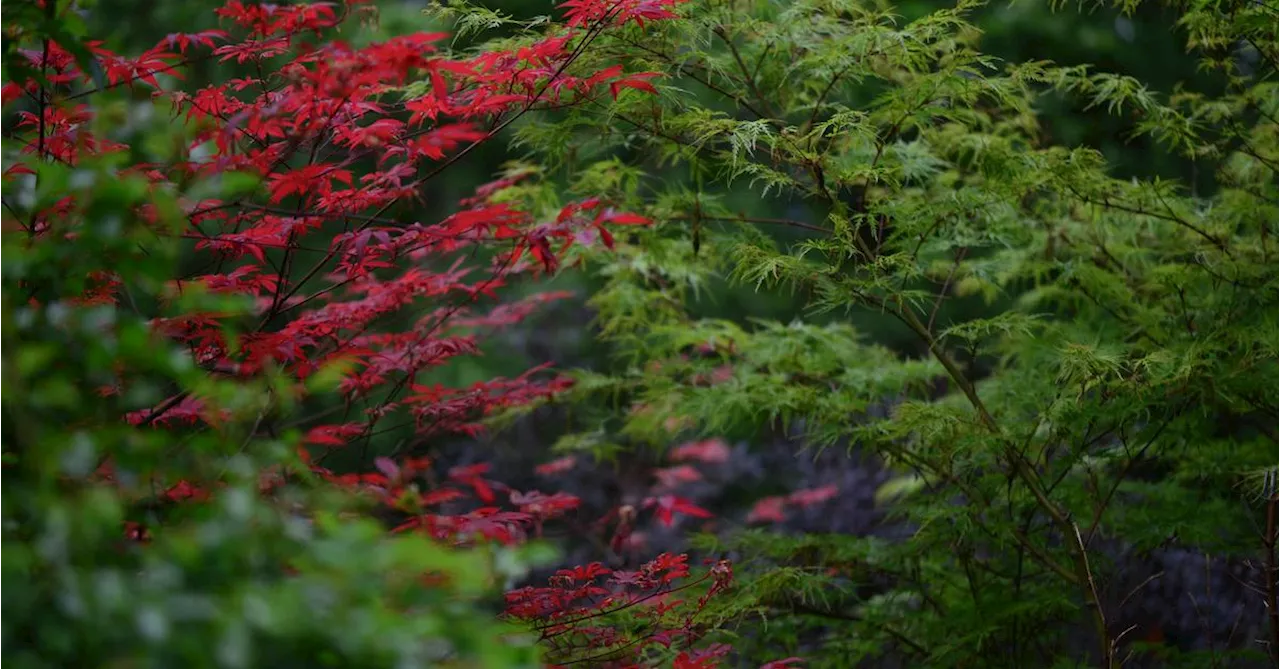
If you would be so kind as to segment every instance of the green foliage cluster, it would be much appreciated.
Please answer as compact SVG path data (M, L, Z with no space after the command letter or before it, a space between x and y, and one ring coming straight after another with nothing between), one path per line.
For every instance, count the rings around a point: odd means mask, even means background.
M710 434L798 420L818 445L856 444L876 450L899 475L882 496L912 533L902 542L844 536L786 538L760 531L704 540L707 548L739 554L740 589L710 614L725 640L750 657L788 648L818 666L843 667L874 657L899 657L912 666L1118 666L1141 648L1141 624L1118 613L1116 546L1138 554L1170 543L1266 563L1255 600L1275 603L1274 491L1256 484L1276 468L1277 308L1277 160L1276 9L1259 2L1171 2L1157 7L1175 17L1175 32L1219 90L1155 93L1142 79L1085 65L1002 61L981 52L970 1L903 22L888 3L847 0L707 0L684 5L684 16L640 40L612 34L601 54L658 73L658 97L628 95L520 124L516 137L548 170L544 188L609 197L660 222L631 236L614 254L588 258L604 286L592 297L599 328L619 355L613 372L582 373L579 394L587 428L564 447L663 446L688 433ZM1049 95L1108 112L1127 130L1212 176L1208 189L1160 178L1116 178L1098 150L1053 143L1037 115ZM708 287L726 278L762 292L787 291L808 313L793 323L707 318ZM1260 625L1243 636L1264 641L1161 658L1170 665L1238 661L1275 653L1275 637ZM868 341L859 325L886 317L917 341L914 350L892 350ZM786 218L759 215L781 201L797 214ZM1135 0L1115 5L1125 13L1152 8ZM947 311L946 303L968 299L979 307Z

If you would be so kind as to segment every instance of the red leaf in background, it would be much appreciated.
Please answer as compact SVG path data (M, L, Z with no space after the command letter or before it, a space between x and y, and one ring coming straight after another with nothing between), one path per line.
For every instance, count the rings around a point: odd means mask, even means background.
M720 439L714 438L696 442L690 442L677 447L671 451L670 458L675 461L685 461L692 460L710 464L727 462L731 454L728 444Z
M6 104L20 97L23 92L22 86L14 82L5 82L0 90L0 105Z
M406 458L401 462L401 469L406 475L410 475L428 470L431 464L431 458L427 456L422 456L418 457Z
M400 481L401 472L400 468L390 459L386 457L377 457L374 461L375 466L390 482L394 483Z
M827 485L818 488L797 490L788 496L788 501L799 506L804 507L813 506L834 498L839 492L838 486L832 485Z
M451 479L462 481L480 476L489 472L491 465L487 463L479 463L471 465L453 467L449 470L448 475Z
M559 492L549 496L538 491L520 492L511 490L510 499L511 503L519 507L521 512L540 518L547 518L560 515L579 506L580 501L578 497L567 493Z
M457 490L446 488L431 491L421 495L418 501L421 506L426 507L433 506L463 498L465 494Z
M323 425L315 427L308 431L304 438L304 443L327 446L345 446L350 438L356 437L363 433L367 426L363 423L348 423L339 425Z
M714 516L709 511L695 505L687 499L671 495L662 495L662 496L646 498L643 503L644 508L656 508L656 514L660 522L667 527L674 524L674 514L679 514L702 518L709 518Z
M459 535L465 536L477 534L487 539L496 540L504 544L508 544L525 539L526 535L523 526L533 519L529 514L523 513L502 511L492 508L482 508L460 517L461 522L457 529Z
M125 521L124 526L124 532L127 539L141 543L148 543L151 539L150 532L142 525L134 521Z
M207 492L196 487L186 480L182 480L172 487L165 491L165 497L172 501L193 500L203 500L209 497Z
M490 483L480 476L489 471L490 465L486 463L475 464L475 465L455 467L449 471L449 478L471 487L479 499L486 504L492 504L496 498Z
M667 468L662 468L654 470L654 474L662 488L674 488L683 483L693 482L703 479L702 475L698 470L691 466L687 465L678 465L678 466Z
M607 212L599 215L597 221L603 223L609 223L619 225L649 225L653 222L647 218L634 213L615 213Z
M567 456L536 466L534 470L536 474L543 476L551 476L569 471L576 465L576 458L573 456Z
M781 522L785 520L785 508L788 498L777 496L773 496L758 500L753 506L746 519L748 523L767 522Z

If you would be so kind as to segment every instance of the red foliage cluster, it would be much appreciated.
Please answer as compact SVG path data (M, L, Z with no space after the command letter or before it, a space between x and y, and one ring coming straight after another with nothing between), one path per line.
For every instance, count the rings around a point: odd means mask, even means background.
M653 93L652 73L626 72L618 65L580 76L569 73L586 48L607 28L672 18L676 0L570 0L564 3L566 26L527 46L458 60L439 56L434 47L446 34L412 34L357 48L338 39L335 30L363 0L345 3L263 4L231 0L216 11L227 29L171 34L137 57L120 56L91 41L86 51L45 39L40 48L20 50L33 76L3 84L3 105L17 104L15 127L29 161L16 163L3 173L5 186L18 186L39 161L76 166L88 158L130 149L95 130L92 96L114 88L152 89L189 131L176 159L160 164L136 163L121 170L168 191L195 180L231 180L243 173L262 185L253 193L181 203L187 224L178 234L208 258L201 272L172 279L173 294L196 289L250 299L252 314L190 313L150 321L155 335L180 343L208 373L243 378L283 371L305 400L307 379L330 364L344 366L339 390L346 414L336 422L305 421L301 462L335 485L369 494L403 517L393 532L421 532L444 542L515 542L541 535L543 524L578 509L573 495L514 490L488 478L485 464L452 469L438 485L427 457L378 457L364 474L336 474L321 465L328 453L374 436L376 425L394 413L409 418L419 438L443 432L475 433L482 418L496 411L549 398L570 385L540 366L514 379L494 379L455 389L418 381L421 375L460 356L477 354L484 333L511 326L565 293L545 293L512 303L497 303L498 291L519 276L553 271L573 244L614 244L612 226L646 225L648 220L596 198L570 203L547 221L493 197L527 176L517 171L479 187L446 219L433 223L405 219L431 179L524 114L632 91ZM633 571L612 571L598 563L559 572L546 587L508 592L506 616L525 621L540 633L552 656L632 666L654 646L682 648L676 667L710 667L728 648L691 649L701 632L693 620L710 597L730 586L733 570L722 560L695 578L684 556L663 554ZM140 429L205 424L218 430L229 415L191 392L124 416ZM76 234L78 202L68 195L21 223L29 244L52 243ZM665 490L698 474L686 466L660 472L660 489L640 505L668 525L677 514L708 518L709 512ZM144 473L165 503L201 503L216 494L220 481L175 480L158 471ZM193 91L178 87L184 65L209 57L234 67L241 75ZM117 276L91 275L80 304L114 304L124 290ZM728 457L722 443L688 446L678 458L709 460ZM634 528L636 510L614 510L616 551ZM158 235L173 235L153 206L142 206L136 215ZM275 468L260 475L264 495L283 483L286 473ZM100 393L118 396L132 382L127 368ZM674 612L677 592L701 589L693 605ZM145 543L156 529L129 523L127 537ZM548 477L575 467L572 458L539 467ZM116 480L110 460L96 472L99 481ZM630 622L613 627L611 614L627 610ZM408 313L421 314L403 328L391 324Z
M781 522L785 520L788 507L806 507L815 506L833 498L840 492L835 485L827 485L816 488L797 490L786 496L772 496L763 498L757 501L747 516L747 522Z
M530 623L548 648L550 661L588 662L593 666L634 667L649 646L667 647L696 640L700 634L693 620L711 597L729 587L732 581L732 569L728 561L720 560L699 578L678 583L690 576L687 558L664 553L633 571L613 571L599 563L559 571L550 580L548 587L527 587L507 593L507 616ZM640 628L629 635L615 627L591 622L630 609L632 627ZM682 601L674 598L675 594L698 586L706 587L695 603L672 619L671 613Z

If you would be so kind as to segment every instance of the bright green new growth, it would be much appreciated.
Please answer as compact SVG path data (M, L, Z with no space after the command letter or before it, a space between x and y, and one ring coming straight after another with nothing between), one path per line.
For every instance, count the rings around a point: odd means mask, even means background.
M966 20L974 1L906 23L882 2L722 2L705 0L684 5L685 19L664 24L641 41L610 37L600 53L627 61L627 71L661 71L657 97L629 94L519 126L518 139L574 192L610 196L660 222L591 262L605 286L592 299L601 333L617 346L622 372L581 375L580 396L601 420L562 447L665 446L686 430L709 435L801 419L811 440L824 445L853 442L878 452L900 475L880 497L917 531L902 544L844 536L784 537L751 531L705 546L738 554L738 594L709 608L708 620L739 651L766 657L786 647L818 666L842 667L888 652L915 666L1118 666L1139 643L1132 621L1109 618L1128 592L1113 592L1115 545L1139 552L1173 541L1221 556L1275 556L1274 529L1260 531L1275 486L1258 495L1276 463L1277 314L1276 10L1263 2L1169 3L1189 47L1223 83L1219 93L1156 93L1129 76L1043 62L1005 64L978 51L979 33ZM1214 192L1201 194L1170 181L1115 179L1097 150L1052 145L1036 117L1037 100L1052 90L1132 120L1132 129L1215 175ZM757 290L787 289L809 314L808 321L736 323L708 317L704 288L726 277ZM889 315L917 340L919 356L865 344L859 323ZM805 220L753 217L752 210L780 197L812 216ZM977 317L959 318L945 303L967 297L984 301ZM1268 651L1258 643L1211 652L1216 661ZM607 391L628 410L622 419L590 400ZM1273 561L1258 589L1275 602ZM542 192L523 194L536 206L554 196L550 179ZM698 344L714 346L714 354L681 356ZM727 365L733 372L710 384L705 378ZM1247 637L1275 641L1261 628Z

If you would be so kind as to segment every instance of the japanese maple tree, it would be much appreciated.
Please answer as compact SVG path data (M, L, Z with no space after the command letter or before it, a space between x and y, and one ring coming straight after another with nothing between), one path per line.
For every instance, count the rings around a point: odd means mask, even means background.
M459 357L478 355L485 339L567 294L550 292L503 301L504 289L555 270L575 244L612 248L617 229L649 223L603 196L524 208L505 196L531 174L516 167L477 187L444 220L413 220L426 184L525 115L654 91L651 72L583 65L598 37L672 18L676 0L568 1L561 23L547 22L513 40L459 54L441 49L444 33L420 33L357 45L338 30L362 11L363 2L270 5L232 0L216 10L222 29L171 34L138 56L115 54L101 41L83 37L75 3L39 0L12 4L5 48L5 418L5 548L6 606L5 644L18 664L133 662L194 665L421 666L472 659L499 667L531 661L530 628L555 658L586 657L626 665L690 653L701 632L694 619L710 597L728 587L732 569L723 561L694 573L684 556L662 554L635 572L610 572L592 564L556 577L551 588L511 591L502 617L484 610L497 584L524 573L532 556L519 546L579 506L572 494L512 489L489 478L484 464L440 471L425 446L441 434L475 435L485 418L511 407L541 403L572 385L544 364L518 376L448 388L431 375ZM183 84L186 66L214 59L233 75L197 88ZM645 506L662 519L708 513L678 497L658 494ZM410 436L390 450L369 448L380 434L408 428ZM353 512L373 504L395 520L381 527ZM605 617L635 609L625 629L607 627ZM45 613L12 623L18 610ZM345 472L326 464L343 453Z
M732 433L760 451L779 433L799 447L859 450L892 475L862 478L864 497L815 481L785 491L775 478L764 499L739 497L744 528L718 527L694 545L735 555L740 588L711 604L712 640L732 641L739 656L764 661L784 650L816 666L1024 667L1029 666L1271 666L1277 658L1277 334L1277 8L1264 3L1131 1L1091 3L1119 28L1139 16L1158 22L1205 80L1153 82L1149 70L1121 70L1094 45L1069 64L995 57L983 29L1023 11L966 0L928 8L924 3L764 1L691 3L647 39L609 35L602 39L626 69L654 70L656 94L626 97L524 124L516 137L577 192L608 192L652 221L612 253L576 249L599 273L591 305L617 363L580 371L573 392L581 431L561 441L616 458L641 449L685 461L722 458L714 440ZM796 531L794 520L836 500L831 515L890 517L825 533ZM1063 126L1089 123L1080 109L1110 116L1116 136L1088 147ZM1118 171L1112 141L1161 152L1170 164ZM689 470L667 469L664 484L687 485Z

